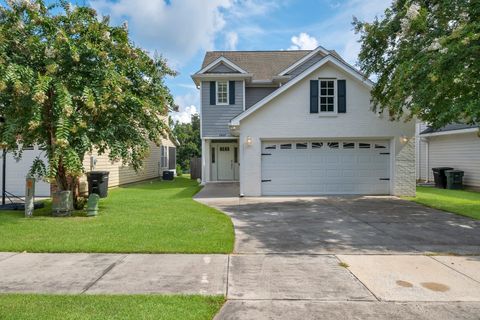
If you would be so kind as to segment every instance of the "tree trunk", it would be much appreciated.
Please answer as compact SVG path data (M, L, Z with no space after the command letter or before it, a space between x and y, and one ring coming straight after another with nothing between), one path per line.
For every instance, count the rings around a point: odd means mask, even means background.
M60 159L56 177L57 187L59 191L71 191L73 201L73 205L76 210L78 208L79 186L79 178L75 176L68 175L63 165Z

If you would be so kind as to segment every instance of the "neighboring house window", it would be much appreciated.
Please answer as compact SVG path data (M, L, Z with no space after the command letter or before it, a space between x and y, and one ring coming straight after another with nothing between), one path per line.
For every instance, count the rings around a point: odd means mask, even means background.
M162 168L164 168L168 167L168 147L166 146L161 146L161 155L160 164Z
M319 97L320 112L334 112L335 110L335 82L337 82L333 79L319 79L319 84L320 88Z
M215 163L215 149L213 146L211 155L212 161L212 163Z
M216 84L216 104L219 105L223 105L228 104L229 90L229 88L228 81L217 81Z

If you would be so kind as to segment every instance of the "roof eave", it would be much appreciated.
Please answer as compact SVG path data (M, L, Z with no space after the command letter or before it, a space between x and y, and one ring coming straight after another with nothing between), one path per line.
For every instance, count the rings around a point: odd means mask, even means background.
M445 135L449 135L462 134L476 132L480 130L480 128L476 127L472 128L460 129L453 130L441 131L426 133L420 133L420 136L425 137L440 136Z
M201 74L197 74L199 73L191 75L192 79L198 87L200 86L200 82L203 80L207 81L220 80L228 79L239 80L247 80L252 79L253 75L248 73L244 74L240 73L219 73Z

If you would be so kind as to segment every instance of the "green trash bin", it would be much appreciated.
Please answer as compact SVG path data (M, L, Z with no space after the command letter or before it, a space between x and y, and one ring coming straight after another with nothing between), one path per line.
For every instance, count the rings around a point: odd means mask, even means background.
M463 181L464 171L458 170L446 170L445 173L447 181L447 185L446 188L449 189L463 189Z

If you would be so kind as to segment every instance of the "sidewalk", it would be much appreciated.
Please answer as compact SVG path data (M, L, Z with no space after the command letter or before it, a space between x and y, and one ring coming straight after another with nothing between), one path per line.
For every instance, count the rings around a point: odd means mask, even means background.
M480 302L480 257L476 256L371 255L247 254L218 255L210 254L85 254L0 253L0 293L17 292L91 294L139 294L143 293L224 295L230 300L285 300L289 299L331 301L465 301Z

